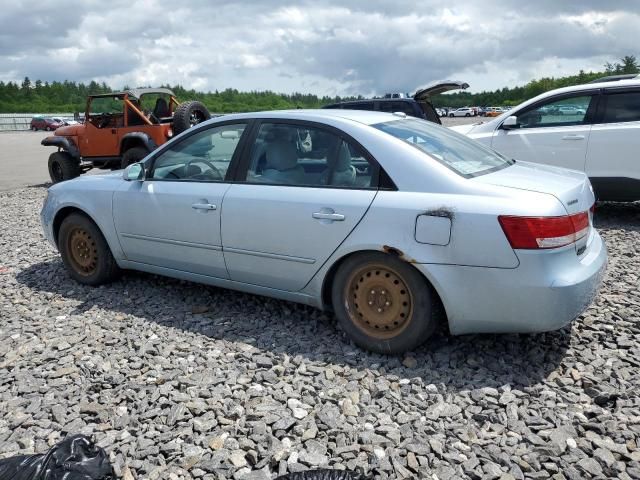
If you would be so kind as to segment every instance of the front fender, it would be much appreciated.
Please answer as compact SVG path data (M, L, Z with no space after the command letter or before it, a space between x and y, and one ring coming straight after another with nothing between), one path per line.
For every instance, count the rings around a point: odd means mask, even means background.
M40 143L44 146L54 146L67 152L74 158L79 158L80 156L79 151L73 140L67 137L59 136L55 135L53 136L49 136L44 138Z

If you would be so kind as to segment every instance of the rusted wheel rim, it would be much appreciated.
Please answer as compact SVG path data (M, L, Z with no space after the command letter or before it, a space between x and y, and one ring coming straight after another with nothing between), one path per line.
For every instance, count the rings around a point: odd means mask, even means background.
M88 276L94 273L97 267L98 257L98 252L95 241L87 231L79 227L72 230L68 237L68 249L70 260L75 271L81 275Z
M373 337L381 339L386 339L394 337L401 333L411 321L413 309L413 301L411 292L403 279L397 272L385 265L368 265L355 271L348 280L345 293L347 311L353 323L361 330Z

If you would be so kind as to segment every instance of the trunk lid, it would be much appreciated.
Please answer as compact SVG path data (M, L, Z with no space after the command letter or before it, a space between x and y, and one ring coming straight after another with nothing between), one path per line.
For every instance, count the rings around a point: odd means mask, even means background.
M413 97L417 102L428 101L430 96L431 96L443 93L447 91L459 89L465 89L469 87L469 84L465 82L450 80L439 81L433 82L422 87L417 90Z
M591 208L595 201L595 197L590 183L586 174L578 171L527 162L517 162L514 166L472 179L482 183L550 194L556 197L562 204L569 215L588 211L590 228L593 226ZM576 242L576 250L582 251L587 242L589 235L587 235Z

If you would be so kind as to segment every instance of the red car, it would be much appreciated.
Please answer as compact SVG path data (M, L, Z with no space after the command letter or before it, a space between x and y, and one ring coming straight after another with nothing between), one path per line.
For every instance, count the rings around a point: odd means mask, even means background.
M30 124L30 129L34 131L41 130L52 131L64 125L59 120L47 117L33 117Z

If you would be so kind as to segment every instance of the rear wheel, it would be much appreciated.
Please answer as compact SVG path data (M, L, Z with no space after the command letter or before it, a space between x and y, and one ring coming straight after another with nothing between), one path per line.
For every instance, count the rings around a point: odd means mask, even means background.
M37 131L38 130L36 126L34 125L35 126L31 126L31 130L33 131Z
M107 243L99 229L94 222L84 215L77 213L72 213L62 221L58 236L58 246L63 262L71 277L80 283L95 286L110 282L116 279L120 272Z
M143 147L134 147L129 149L123 154L121 162L121 168L125 168L129 165L138 162L148 155L148 150Z
M470 113L466 113L465 116L466 117L470 117L471 116Z
M190 101L180 104L176 109L173 119L173 133L178 134L198 124L211 118L211 116L206 106L198 101Z
M48 167L49 173L52 183L56 183L78 177L81 173L80 162L76 159L74 159L68 152L62 151L51 153L48 162Z
M332 301L335 312L341 326L357 345L363 348L381 353L395 354L416 348L426 340L433 332L437 323L433 306L432 290L426 281L416 269L395 256L374 252L360 254L349 258L341 266L336 274L332 288Z

